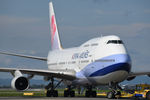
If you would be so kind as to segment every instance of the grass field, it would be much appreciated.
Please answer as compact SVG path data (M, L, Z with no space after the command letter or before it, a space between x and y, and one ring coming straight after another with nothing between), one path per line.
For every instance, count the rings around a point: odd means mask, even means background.
M4 89L0 89L0 97L4 97L17 96L46 96L45 92L46 94L46 91L42 89L43 90L33 90L23 91L19 91L8 89L9 90ZM61 89L56 89L58 90L58 94L59 96L63 96L63 91L65 90ZM84 96L84 92L83 94L78 94L76 90L75 92L76 94L74 95L79 96ZM103 92L108 92L108 90L104 91L100 90L97 91L98 93ZM33 93L33 95L24 95L24 93Z
M25 96L24 93L31 93L35 94L31 96L45 96L45 91L44 90L38 91L22 91L8 90L0 90L0 97L4 97L15 96Z

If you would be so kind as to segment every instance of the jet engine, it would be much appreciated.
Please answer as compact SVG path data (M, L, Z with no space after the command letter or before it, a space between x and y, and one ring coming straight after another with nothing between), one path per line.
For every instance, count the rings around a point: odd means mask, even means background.
M11 86L13 89L20 90L24 90L28 89L29 85L29 83L28 78L24 77L20 71L18 70L14 72L13 75L14 77L11 82Z
M29 82L27 78L22 76L18 76L20 77L14 77L11 82L11 85L13 89L20 90L24 90L28 89L29 86Z

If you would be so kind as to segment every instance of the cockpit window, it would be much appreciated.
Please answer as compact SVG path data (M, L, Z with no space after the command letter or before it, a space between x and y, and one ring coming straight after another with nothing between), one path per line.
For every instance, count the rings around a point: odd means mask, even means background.
M108 44L112 43L113 44L122 44L124 43L120 40L110 40L106 43Z
M119 44L123 44L123 41L119 40L118 41Z

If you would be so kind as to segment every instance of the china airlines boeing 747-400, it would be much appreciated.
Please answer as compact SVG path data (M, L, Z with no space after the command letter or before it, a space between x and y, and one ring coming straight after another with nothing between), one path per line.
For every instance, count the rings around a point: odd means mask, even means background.
M40 60L42 61L46 61L48 65L48 70L30 69L7 68L1 68L0 66L0 71L3 72L11 72L14 77L12 80L11 84L12 88L16 89L17 90L24 90L28 89L29 85L29 79L30 79L35 75L37 75L44 76L44 80L49 81L51 82L46 86L47 91L46 95L49 97L54 96L52 97L56 97L58 96L58 92L56 88L62 81L66 85L68 89L64 91L64 96L67 97L69 96L74 97L75 95L75 91L74 93L73 88L78 86L82 86L86 88L85 95L86 97L93 96L91 97L96 97L97 93L92 89L96 86L103 85L107 85L110 87L111 91L107 93L107 97L110 98L115 98L116 95L121 94L118 90L120 88L118 84L119 83L125 80L131 80L135 78L136 76L141 75L146 75L150 76L150 72L141 72L133 73L131 70L131 60L129 55L124 45L122 40L117 36L112 35L110 36L106 36L94 38L82 44L81 46L67 49L62 48L58 32L55 16L52 2L50 2L49 5L50 16L51 42L52 49L48 54L48 58L40 57L23 55L5 52L0 52L0 54L4 54L9 55L22 57ZM54 84L54 78L56 78L60 80L56 86ZM26 77L22 75L27 74L31 77Z

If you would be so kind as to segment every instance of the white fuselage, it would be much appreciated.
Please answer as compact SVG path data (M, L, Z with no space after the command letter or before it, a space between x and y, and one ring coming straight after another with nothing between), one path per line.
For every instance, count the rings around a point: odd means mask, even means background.
M72 48L59 50L54 50L49 52L48 56L48 60L47 62L49 70L74 70L76 73L76 79L72 81L72 84L78 84L82 85L93 84L97 85L102 84L109 84L109 82L120 82L126 79L131 68L131 61L129 56L127 53L123 43L122 42L119 37L115 36L104 36L106 37L101 37L92 39L86 42L79 47Z

